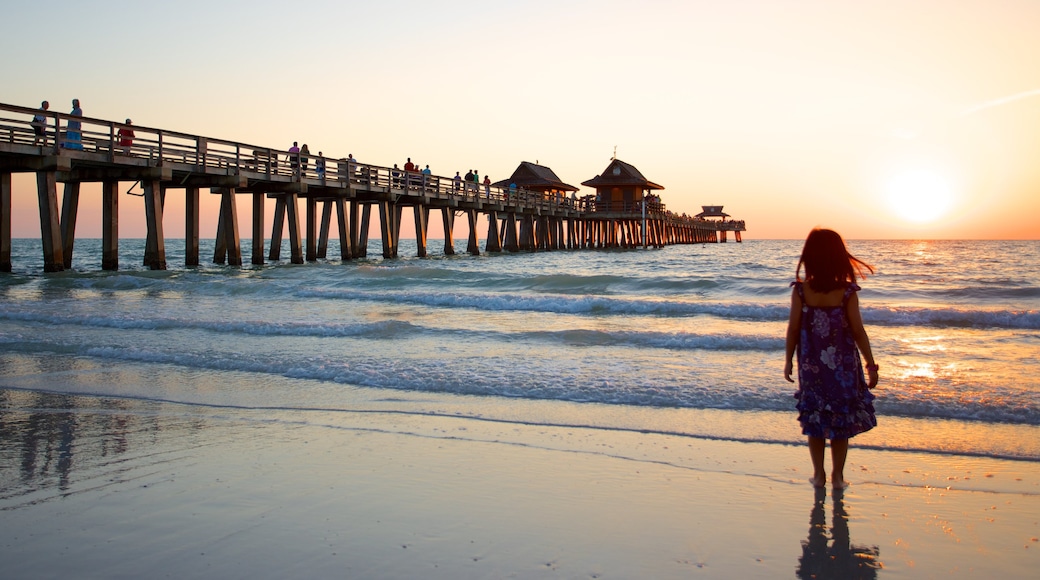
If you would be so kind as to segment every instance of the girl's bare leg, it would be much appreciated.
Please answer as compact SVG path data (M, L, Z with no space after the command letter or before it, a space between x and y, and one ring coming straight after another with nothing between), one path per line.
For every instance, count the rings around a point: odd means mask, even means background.
M832 470L831 477L832 484L835 489L845 489L848 485L844 478L843 471L846 460L848 449L848 439L831 439Z
M824 458L826 439L809 436L808 442L814 473L810 481L815 487L823 487L826 483L826 473L824 467Z

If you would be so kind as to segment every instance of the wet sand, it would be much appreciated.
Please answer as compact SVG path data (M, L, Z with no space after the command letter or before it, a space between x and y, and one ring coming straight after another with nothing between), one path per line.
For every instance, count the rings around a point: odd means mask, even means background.
M814 490L806 481L811 473L807 450L799 446L734 442L634 432L539 426L387 412L344 413L223 409L115 399L74 398L0 390L0 578L288 578L765 578L788 577L903 578L1032 577L1040 566L1040 466L1033 462L852 449L846 475L853 485L843 493Z

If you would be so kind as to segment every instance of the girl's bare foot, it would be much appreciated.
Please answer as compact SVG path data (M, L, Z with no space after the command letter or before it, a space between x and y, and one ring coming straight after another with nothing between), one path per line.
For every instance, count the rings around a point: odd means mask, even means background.
M841 478L835 478L832 482L833 489L838 490L844 490L849 487L849 483Z
M826 476L816 476L808 480L814 487L819 488L823 488L826 484Z

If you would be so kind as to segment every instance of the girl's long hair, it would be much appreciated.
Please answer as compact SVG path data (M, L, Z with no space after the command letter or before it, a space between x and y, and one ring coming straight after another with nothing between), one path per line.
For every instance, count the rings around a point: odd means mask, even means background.
M800 274L804 264L806 281L814 292L825 293L842 288L857 281L857 273L861 279L866 276L865 272L874 273L874 268L849 253L841 236L833 230L816 228L808 234L796 271L796 280L803 281Z

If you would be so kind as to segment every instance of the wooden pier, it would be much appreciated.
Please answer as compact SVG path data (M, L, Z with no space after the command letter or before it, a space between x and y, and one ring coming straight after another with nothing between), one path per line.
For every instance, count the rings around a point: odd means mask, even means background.
M478 221L482 215L488 224L484 252L643 247L726 241L726 232L732 231L739 242L744 221L719 221L670 213L657 197L644 192L631 202L598 201L594 195L575 199L519 188L468 184L449 178L365 164L350 159L291 155L288 151L146 127L47 111L44 135L37 134L31 121L39 110L0 103L0 271L11 271L12 173L33 172L36 176L45 272L56 272L71 267L81 183L102 183L103 241L102 269L118 269L118 210L120 181L141 184L148 235L143 263L151 269L166 269L163 211L166 195L179 190L186 196L185 266L199 265L199 202L202 189L221 197L213 262L242 265L237 197L250 194L252 203L252 264L264 264L265 199L275 199L274 218L266 260L279 261L283 236L288 235L292 263L325 259L333 215L336 219L342 260L366 257L373 212L377 212L384 259L397 257L402 218L406 210L413 213L418 256L427 256L427 228L431 211L439 211L445 234L443 254L454 254L453 228L456 217L465 216L469 227L468 253L479 254ZM63 183L63 202L59 213L57 184ZM302 219L298 208L301 198L305 207ZM120 134L132 128L133 137Z

